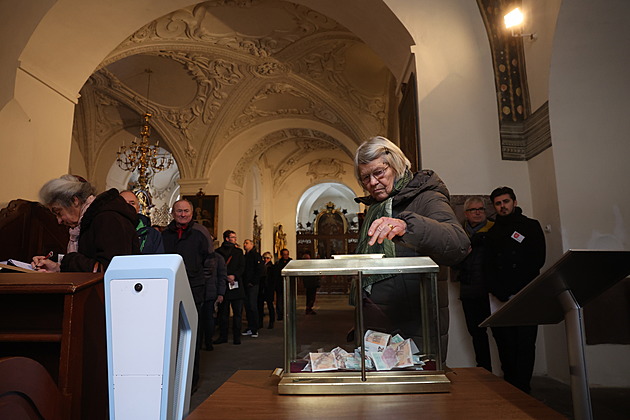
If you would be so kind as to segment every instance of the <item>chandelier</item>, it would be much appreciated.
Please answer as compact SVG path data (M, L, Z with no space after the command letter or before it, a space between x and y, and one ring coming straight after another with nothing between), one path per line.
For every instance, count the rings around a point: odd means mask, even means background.
M150 119L152 115L149 111L149 98L151 69L146 69L144 72L148 74L147 100L146 111L142 118L140 134L140 138L134 138L129 146L123 145L118 149L116 162L121 169L131 172L138 171L138 178L134 193L146 196L145 200L140 197L141 205L144 204L143 209L143 213L152 207L151 198L149 191L149 185L151 178L154 174L170 168L173 163L173 158L159 154L159 141L154 145L150 145ZM143 203L141 202L146 200L149 202Z

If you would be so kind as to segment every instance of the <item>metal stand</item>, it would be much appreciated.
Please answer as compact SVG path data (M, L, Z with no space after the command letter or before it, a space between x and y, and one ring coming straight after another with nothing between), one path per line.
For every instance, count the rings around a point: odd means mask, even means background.
M558 296L559 301L565 312L565 328L567 340L571 387L574 416L576 420L593 420L592 408L587 376L585 350L584 327L582 309L570 290L566 290Z
M630 274L630 251L569 250L552 266L530 283L480 325L493 327L527 325L555 324L564 320L568 347L568 354L574 415L576 420L592 420L592 409L588 384L585 351L584 326L582 314L582 308L590 301Z

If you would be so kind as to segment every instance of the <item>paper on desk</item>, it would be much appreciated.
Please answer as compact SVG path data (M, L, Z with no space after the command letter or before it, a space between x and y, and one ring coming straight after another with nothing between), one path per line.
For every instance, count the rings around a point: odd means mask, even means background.
M27 263L12 259L10 259L7 261L7 265L11 265L25 269L33 270L33 268L30 263Z

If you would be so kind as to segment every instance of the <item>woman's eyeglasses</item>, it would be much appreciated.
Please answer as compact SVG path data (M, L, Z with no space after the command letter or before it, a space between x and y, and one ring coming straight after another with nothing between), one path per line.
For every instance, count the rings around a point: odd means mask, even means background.
M373 177L377 180L381 180L384 177L389 166L387 163L383 168L376 169L376 170L368 174L363 176L361 179L362 185L366 186L370 183L371 177Z
M484 207L480 207L478 208L471 208L464 210L467 212L485 212L485 208Z

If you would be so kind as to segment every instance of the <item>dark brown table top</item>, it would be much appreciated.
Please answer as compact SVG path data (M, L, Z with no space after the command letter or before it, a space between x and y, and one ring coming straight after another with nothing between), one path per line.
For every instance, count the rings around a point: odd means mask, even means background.
M17 293L73 293L97 283L103 281L103 273L44 273L34 272L32 273L0 273L0 294Z
M213 394L188 416L187 420L225 419L238 420L257 419L390 419L451 419L455 420L522 419L567 419L562 415L482 368L457 368L447 375L452 382L451 393L364 395L326 395L316 396L294 395L278 395L277 386L279 378L270 376L270 371L238 371Z

